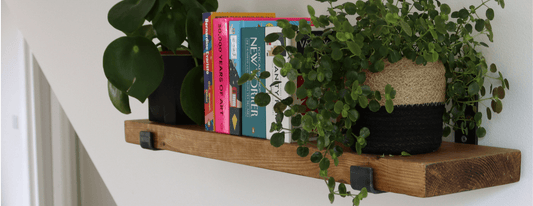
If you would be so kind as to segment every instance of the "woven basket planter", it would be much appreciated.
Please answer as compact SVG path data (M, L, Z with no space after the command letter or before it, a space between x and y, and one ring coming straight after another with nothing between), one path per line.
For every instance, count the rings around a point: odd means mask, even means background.
M436 151L441 146L443 128L442 117L445 110L444 102L445 98L446 81L445 76L445 68L441 62L429 63L425 66L419 65L408 59L404 58L393 64L385 61L385 69L381 72L375 73L367 72L367 78L365 84L370 86L372 90L378 90L381 94L385 94L385 86L390 83L396 91L396 96L393 100L394 104L394 111L390 114L386 112L385 106L385 97L380 103L381 107L378 112L372 112L368 109L359 109L360 113L360 118L357 122L356 130L364 127L368 127L371 133L367 139L367 146L363 148L363 152L377 154L399 154L403 151L413 154L418 154Z

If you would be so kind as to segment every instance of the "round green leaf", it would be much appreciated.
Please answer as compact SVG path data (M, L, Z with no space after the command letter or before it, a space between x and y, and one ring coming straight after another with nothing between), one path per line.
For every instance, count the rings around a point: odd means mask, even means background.
M330 177L327 184L330 191L331 192L333 192L335 187L336 182L335 181L334 177Z
M355 55L358 56L362 55L361 54L361 47L359 45L352 41L347 41L349 42L346 42L350 51Z
M411 156L408 152L402 151L401 154L401 156Z
M380 107L381 107L379 103L380 102L375 101L377 100L372 100L372 102L371 100L369 104L369 108L372 112L376 112L379 111Z
M286 98L281 101L282 103L286 105L290 105L292 104L294 100L292 96L290 96Z
M452 9L448 6L450 5L444 4L443 3L440 7L440 11L445 14L447 15L450 14L451 10Z
M358 98L359 104L362 108L366 108L368 105L368 100L366 96L359 96Z
M497 67L494 63L490 65L490 70L492 73L496 73L497 71Z
M259 76L260 79L265 79L271 76L270 72L266 71L263 71Z
M366 187L363 187L360 192L359 194L360 194L362 198L366 198L368 196L368 192Z
M296 84L292 81L288 81L285 85L284 89L287 93L291 95L295 93L296 91Z
M492 112L491 112L490 108L487 107L486 109L486 113L488 120L491 120L492 116Z
M315 163L319 163L322 159L323 157L322 153L317 151L318 152L315 152L312 154L310 160L311 158L311 162Z
M488 8L486 12L486 15L487 19L492 20L494 19L494 10L492 8Z
M309 5L307 7L309 15L311 16L315 16L315 11L313 7Z
M492 100L491 105L492 109L494 112L499 113L502 111L503 107L502 103L499 99L497 100Z
M171 11L167 6L156 18L153 22L154 29L156 29L157 37L163 45L172 51L177 50L181 45L184 41L186 37L186 19L187 17L183 7L175 7ZM201 39L201 34L199 38Z
M360 205L360 200L357 198L355 198L351 201L353 201L353 205L358 206Z
M200 59L202 59L203 51L202 27L202 10L198 8L193 8L188 11L187 16L186 25L188 41L188 45L191 50L193 57Z
M370 136L370 131L367 127L363 127L360 131L359 134L361 138L368 138L366 137Z
M156 0L123 0L114 5L108 12L108 22L115 28L127 34L136 31L140 27L141 27L145 20L145 18L155 4Z
M352 15L353 15L357 12L357 8L355 4L351 2L348 2L344 3L344 8L347 14Z
M129 98L127 94L122 91L118 89L108 81L108 91L109 97L114 107L122 113L126 114L130 114L131 112L130 106L129 103Z
M342 101L340 101L340 100L336 102L334 106L334 111L338 114L340 114L342 112L343 108L344 105Z
M500 99L504 99L505 97L505 91L503 87L501 86L499 87L497 87L493 89L493 96L496 97L496 96Z
M297 127L301 125L301 120L302 116L299 114L297 114L297 115L291 118L291 125L295 127Z
M158 87L162 79L164 70L163 61L158 50L150 40L142 37L120 37L109 44L104 53L103 62L104 72L107 78L116 88L137 99L142 102Z
M337 61L341 59L343 57L343 53L340 49L340 47L332 47L332 51L331 55L332 59Z
M486 88L483 86L482 86L480 91L481 95L481 96L485 96L486 92Z
M354 122L358 120L359 118L359 114L357 110L353 109L351 110L349 110L348 115L349 119Z
M506 79L504 79L504 82L507 89L511 89L509 87L509 81Z
M283 68L286 62L285 63L285 58L281 55L275 55L274 59L273 61L276 66L280 68Z
M282 34L287 38L291 39L295 38L296 33L294 29L290 27L286 27L288 28L283 28L282 30Z
M277 133L273 134L270 140L271 145L275 147L279 147L284 144L284 139L285 133L283 132L279 133Z
M277 113L283 113L283 112L287 107L287 105L286 105L281 102L276 102L278 103L275 103L274 107L274 111Z
M389 99L387 99L386 102L385 106L386 110L388 113L392 113L394 109L393 101Z
M297 93L296 94L298 99L305 99L303 98L307 97L307 90L305 89L306 88L302 86L297 89Z
M203 94L203 87L204 83L202 79L203 79L203 68L201 65L190 70L186 75L182 83L180 94L180 100L182 108L185 114L198 125L204 125L204 102L202 94Z
M277 33L271 33L267 35L264 40L265 42L270 43L275 41L279 39L279 34ZM278 66L281 67L283 66Z
M330 160L327 158L322 158L322 159L319 163L319 168L322 170L327 170L329 168L330 164Z
M478 128L476 133L477 137L481 138L485 136L486 134L486 129L482 127L480 127Z
M345 197L346 197L347 191L346 187L344 183L340 183L338 187L338 189L340 196Z
M317 108L318 107L318 103L317 99L310 97L312 98L308 98L306 102L307 107L311 110L313 110Z
M258 106L263 107L269 104L271 100L271 97L266 93L262 92L257 94L256 95L254 99L255 102Z
M300 146L299 148L298 146L297 153L300 157L306 157L309 153L309 149L308 147L304 147Z
M468 87L468 92L470 96L478 94L478 93L480 89L479 84L476 82L471 83Z
M475 27L476 31L480 32L484 29L485 21L481 19L478 19L476 22Z
M412 36L412 31L410 25L406 22L402 20L400 21L400 25L402 29L408 36Z
M329 201L330 199L330 203L333 203L334 201L334 197L335 197L333 193L329 193L328 196Z
M241 85L247 82L247 80L248 82L250 78L250 74L248 73L243 73L239 79L238 81L238 85Z

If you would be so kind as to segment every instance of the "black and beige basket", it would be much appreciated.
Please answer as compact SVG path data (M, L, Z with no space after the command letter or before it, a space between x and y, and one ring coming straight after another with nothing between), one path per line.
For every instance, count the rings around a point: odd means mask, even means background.
M363 150L364 153L382 154L399 154L403 151L413 154L418 154L436 151L441 146L443 128L442 117L445 110L444 102L446 85L445 68L441 62L429 63L426 66L417 64L411 60L405 58L393 64L385 61L385 69L381 72L375 73L367 72L367 77L365 84L370 86L372 90L378 90L381 94L385 94L384 89L387 84L391 84L397 93L394 100L394 110L390 115L385 109L385 97L380 103L381 107L378 112L372 112L368 109L359 109L360 114L360 118L357 122L355 130L367 126L370 130L370 135L367 139L367 145Z

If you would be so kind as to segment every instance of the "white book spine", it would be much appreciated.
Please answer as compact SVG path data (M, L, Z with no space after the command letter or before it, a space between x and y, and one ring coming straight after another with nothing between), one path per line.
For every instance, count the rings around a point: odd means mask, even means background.
M284 87L288 80L286 77L282 77L280 73L281 69L276 66L273 62L274 58L273 51L277 46L287 45L291 45L289 39L285 38L270 43L266 43L265 50L265 71L270 72L270 77L265 80L265 84L274 94L282 99L292 96L285 92ZM272 122L275 122L276 113L274 110L274 106L279 100L273 97L272 96L271 102L266 107L267 139L270 139L272 135L278 131L270 132ZM281 37L283 36L281 33L282 29L278 27L265 27L265 36L272 33L279 33ZM287 129L291 129L291 121L290 117L284 117L282 123L282 127ZM290 132L285 130L285 142L288 143L292 142L291 136ZM269 86L276 81L282 81L278 84L273 86ZM288 63L289 57L284 51L285 59Z

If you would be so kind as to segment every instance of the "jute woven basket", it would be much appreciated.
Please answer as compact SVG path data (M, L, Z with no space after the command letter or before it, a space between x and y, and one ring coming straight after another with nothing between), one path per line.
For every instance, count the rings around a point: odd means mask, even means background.
M376 112L372 112L368 109L359 109L361 115L356 125L356 129L367 127L371 130L371 134L367 139L367 145L362 151L366 153L385 154L399 154L403 151L413 154L428 153L438 149L442 141L442 115L445 110L444 106L446 85L445 68L441 62L429 63L426 65L419 65L408 59L405 58L393 64L386 61L384 70L378 73L366 72L367 76L365 84L370 86L372 90L378 90L383 96L385 93L385 86L390 83L396 91L396 96L393 100L395 106L394 110L391 114L387 113L384 107L386 98L382 98L380 111Z

